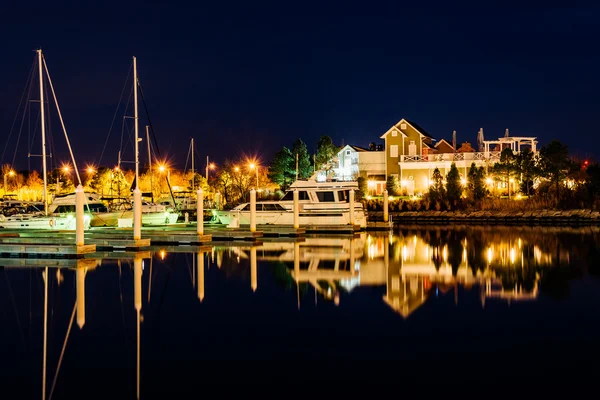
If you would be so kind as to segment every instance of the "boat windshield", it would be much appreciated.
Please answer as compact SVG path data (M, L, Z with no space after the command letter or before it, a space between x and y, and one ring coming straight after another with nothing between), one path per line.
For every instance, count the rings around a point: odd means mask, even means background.
M287 192L281 200L284 201L293 201L293 190L291 190ZM310 200L309 196L307 191L299 191L299 200Z
M257 204L256 206L256 210L259 211L276 211L281 212L286 210L284 207L277 203L266 203L261 204ZM248 203L246 204L240 208L236 208L237 210L242 211L250 211L250 206L252 206Z
M316 194L319 200L319 202L335 202L334 193L333 191L329 191L325 192L316 192Z

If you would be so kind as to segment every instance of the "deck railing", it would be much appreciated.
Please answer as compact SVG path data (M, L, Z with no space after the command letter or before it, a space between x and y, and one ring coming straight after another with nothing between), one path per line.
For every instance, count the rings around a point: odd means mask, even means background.
M413 156L401 155L401 162L442 162L451 161L449 162L458 161L500 161L500 152L473 152L471 153L446 153L440 154L418 155Z

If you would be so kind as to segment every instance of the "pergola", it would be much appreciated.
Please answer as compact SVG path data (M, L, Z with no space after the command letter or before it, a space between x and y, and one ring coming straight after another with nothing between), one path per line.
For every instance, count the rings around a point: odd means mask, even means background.
M490 146L495 144L500 145L500 148L503 149L508 147L514 152L521 152L521 145L530 146L532 152L535 153L536 151L536 146L537 142L536 137L503 137L496 140L487 141L485 140L483 141L484 147L486 153L490 151Z

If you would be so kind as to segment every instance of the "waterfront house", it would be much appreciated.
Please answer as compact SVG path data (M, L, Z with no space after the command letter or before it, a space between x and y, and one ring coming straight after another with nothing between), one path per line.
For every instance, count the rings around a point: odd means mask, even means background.
M333 168L335 179L344 181L355 180L360 176L367 180L369 194L374 195L381 195L385 187L386 174L385 163L385 153L383 145L377 146L373 141L368 148L352 145L346 145L341 148L333 160Z
M423 194L427 192L432 182L433 171L438 168L444 177L449 171L453 162L459 170L461 180L465 182L469 169L474 162L477 167L482 166L487 169L500 160L500 153L505 148L510 148L516 153L520 152L522 148L529 147L535 154L537 142L535 137L510 137L507 130L504 136L495 140L481 140L476 149L468 142L464 142L455 152L454 146L444 139L437 142L435 138L416 123L405 119L401 119L380 137L385 140L385 164L386 178L393 175L397 180L403 193L410 195Z

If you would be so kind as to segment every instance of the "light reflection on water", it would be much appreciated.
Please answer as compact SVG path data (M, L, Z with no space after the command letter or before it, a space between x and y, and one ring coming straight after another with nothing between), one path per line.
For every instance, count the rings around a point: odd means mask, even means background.
M473 306L484 312L492 304L495 313L501 305L535 303L544 298L568 300L573 280L598 273L597 233L594 229L554 231L522 228L453 227L424 229L416 227L389 233L364 233L354 238L318 237L295 241L266 241L260 245L206 246L193 253L174 247L135 253L112 253L100 258L68 261L13 259L0 261L4 267L3 300L4 343L16 344L8 353L3 376L20 375L18 380L7 379L7 384L25 383L32 388L33 397L74 396L72 379L81 379L79 367L96 358L93 368L113 369L112 359L119 359L128 373L120 374L119 392L129 393L128 398L143 398L144 386L162 387L160 382L144 378L144 371L159 371L174 358L187 356L176 352L173 340L186 349L194 345L191 338L228 345L235 350L218 347L188 356L194 359L253 359L258 353L267 359L296 355L288 342L280 341L279 331L289 340L306 335L315 340L324 334L320 327L324 318L330 319L328 333L339 329L352 329L351 335L367 341L377 341L378 336L403 335L401 328L424 332L439 321L452 321L453 315L447 301L437 302L431 299L449 299L457 311L462 305L471 321L480 321L482 317ZM383 359L392 354L388 350L371 343L372 358ZM48 317L48 348L43 347L44 316ZM241 343L236 333L253 336L255 343ZM304 350L315 351L323 346L309 341ZM48 310L44 309L44 291L48 283ZM557 303L543 304L545 312L552 312ZM517 323L504 314L502 324ZM525 308L525 313L538 313L539 309ZM225 338L236 337L239 342L234 345ZM441 318L438 309L448 314Z

